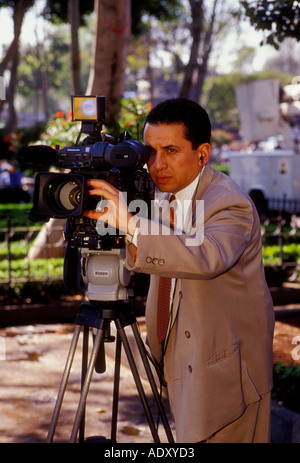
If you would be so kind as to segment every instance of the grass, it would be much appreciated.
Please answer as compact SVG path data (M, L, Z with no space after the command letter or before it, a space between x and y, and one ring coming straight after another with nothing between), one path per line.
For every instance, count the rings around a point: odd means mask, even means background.
M14 280L32 280L47 281L47 279L61 279L63 275L63 258L52 258L48 259L35 259L31 261L24 259L16 259L11 261L10 267L7 259L0 260L0 281L9 279Z
M6 228L8 219L10 222L10 227L23 227L27 224L29 224L28 216L28 212L32 206L31 202L27 204L0 204L0 228Z

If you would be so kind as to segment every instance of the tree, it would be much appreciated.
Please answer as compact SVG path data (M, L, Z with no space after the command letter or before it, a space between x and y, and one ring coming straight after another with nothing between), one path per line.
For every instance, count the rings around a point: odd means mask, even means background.
M78 35L79 27L85 24L86 15L90 14L93 10L94 6L94 0L86 0L82 1L78 0L68 0L67 2L63 2L55 0L47 0L45 11L45 18L56 24L61 22L70 24L71 36L70 46L71 60L72 93L76 94L82 94L83 90L80 77L80 62L81 64L79 41Z
M183 84L181 90L181 96L192 98L196 101L199 101L201 96L204 82L207 72L210 55L213 49L214 44L218 38L231 26L234 18L230 7L226 0L213 0L209 5L208 1L202 0L189 0L191 11L191 15L192 21L190 27L190 31L192 42L188 64L185 68Z
M285 38L290 37L300 41L300 16L299 12L300 6L300 2L296 0L261 0L259 1L241 1L241 4L245 11L246 16L250 19L250 23L258 30L264 30L266 34L265 42L273 46L278 49L280 44Z
M276 54L268 59L265 64L265 69L273 69L279 72L283 72L287 73L291 76L299 75L300 73L299 53L300 49L300 43L295 43L295 39L287 38L280 46Z
M68 111L70 106L71 81L70 76L71 60L68 42L69 32L65 27L55 27L52 33L48 32L41 43L37 38L36 44L27 44L22 46L20 50L20 62L18 68L18 82L17 89L19 108L21 111L35 115L37 121L41 119L41 111L43 114L43 120L47 121L57 110Z
M24 17L27 10L32 6L34 2L30 0L25 0L5 1L5 0L1 2L0 7L9 7L13 8L14 37L0 65L0 75L3 76L6 70L10 70L10 80L6 92L6 101L8 105L8 119L2 134L9 134L16 128L17 122L17 117L14 104L14 98L17 79L17 71L19 55L19 40ZM2 111L5 101L0 99L0 112Z
M105 95L106 99L107 124L111 125L116 118L119 108L119 104L123 94L128 48L131 29L131 9L130 0L115 0L113 3L109 0L95 0L96 25L93 48L93 60L87 90L87 94Z
M170 0L167 2L163 0L117 0L113 3L109 0L95 0L96 28L94 39L93 54L93 59L87 91L87 93L92 93L101 94L106 96L106 107L107 123L112 126L117 119L120 107L120 102L124 92L125 78L127 66L127 58L131 36L136 37L146 33L149 29L149 17L158 17L163 21L169 20L178 17L181 10L180 0Z

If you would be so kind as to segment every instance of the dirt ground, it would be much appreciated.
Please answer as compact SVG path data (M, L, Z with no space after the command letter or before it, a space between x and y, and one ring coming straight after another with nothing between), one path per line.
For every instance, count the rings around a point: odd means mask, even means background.
M291 343L296 336L300 337L300 328L293 326L291 326L281 322L276 322L275 329L274 343L273 348L274 358L274 362L278 362L280 361L286 364L292 363L296 364L300 363L300 359L296 359L299 357L299 348L296 353L293 359L292 353L293 349L295 350L296 345ZM297 343L299 346L299 341Z
M62 375L74 330L74 325L37 325L6 328L0 331L0 338L2 342L2 353L0 387L0 443L44 443L47 437ZM153 439L131 372L122 362L120 384L119 412L117 430L117 443L152 443ZM114 369L115 364L112 353L105 355L106 363L106 372L100 374L94 373L87 400L85 437L100 436L110 439L111 433L111 414L113 397ZM54 442L69 442L80 395L81 360L82 356L81 335L79 341L53 441ZM155 423L157 415L155 402L147 381L142 380L149 402ZM160 442L168 442L163 426L159 425ZM167 402L163 400L171 427L173 426Z
M0 330L0 443L42 443L46 441L60 382L72 337L74 326L70 324L54 324L52 325L34 325L5 328ZM117 443L152 443L153 439L130 370L122 365L121 372ZM106 355L106 372L101 374L94 373L87 400L86 423L86 437L103 436L110 439L111 414L115 363L112 355L109 351ZM80 341L76 353L53 442L69 442L80 393L81 349ZM289 363L293 360L292 351L295 346L291 341L300 334L300 321L298 315L292 319L276 321L274 341L274 362L281 361ZM143 382L151 405L151 409L155 420L157 415L153 397L147 382ZM159 425L160 442L168 442L162 424ZM174 431L174 427L167 403L164 399L164 404L172 430Z

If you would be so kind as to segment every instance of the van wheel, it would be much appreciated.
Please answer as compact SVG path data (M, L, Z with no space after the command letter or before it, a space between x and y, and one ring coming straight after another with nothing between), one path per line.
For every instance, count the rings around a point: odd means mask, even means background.
M268 209L268 202L264 196L264 194L259 190L252 190L249 195L257 209L258 213L260 216L267 213Z

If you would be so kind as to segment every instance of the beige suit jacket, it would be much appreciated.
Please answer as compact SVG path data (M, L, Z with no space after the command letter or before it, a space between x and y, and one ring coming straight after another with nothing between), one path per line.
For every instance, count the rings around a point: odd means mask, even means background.
M154 236L143 234L138 235L136 259L134 263L130 245L127 250L127 265L131 270L151 274L151 279L146 310L147 333L149 346L157 362L161 357L161 348L157 341L156 328L156 306L159 274L176 278L176 286L173 304L173 321L164 358L164 372L176 428L177 442L196 442L204 440L240 416L248 404L258 400L262 394L270 391L272 386L272 347L274 324L274 315L271 297L265 279L261 255L261 239L259 218L249 197L227 176L206 166L197 188L194 199L194 213L197 200L204 200L204 238L202 244L195 246L186 246L187 235L158 235Z

